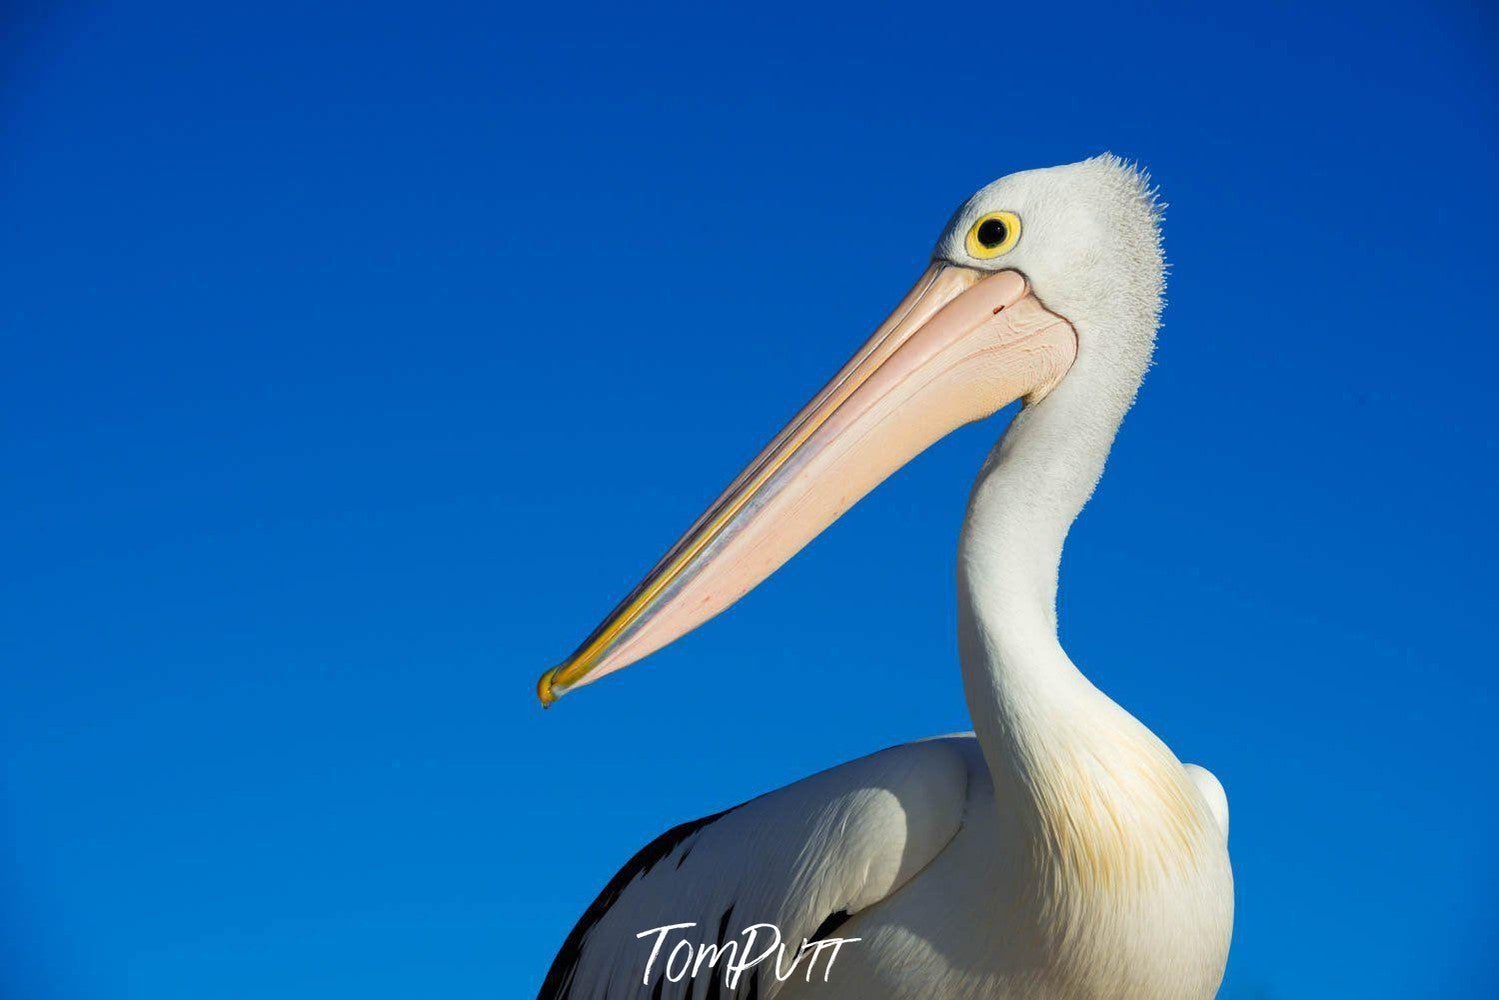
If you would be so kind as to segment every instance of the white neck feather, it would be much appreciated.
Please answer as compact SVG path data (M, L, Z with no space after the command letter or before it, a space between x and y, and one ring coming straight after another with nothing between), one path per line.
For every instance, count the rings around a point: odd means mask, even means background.
M1053 723L1059 713L1079 711L1106 700L1080 673L1063 650L1057 636L1056 601L1061 554L1068 531L1099 480L1116 433L1145 371L1154 321L1143 338L1111 336L1110 341L1144 345L1136 360L1095 348L1084 321L1076 319L1081 343L1075 366L1050 395L1020 413L986 462L972 491L959 551L960 651L970 712L997 781L1003 771L1027 765L1037 742L1044 742L1058 732Z
M1062 648L1057 635L1056 601L1060 560L1067 533L1098 482L1117 431L1148 366L1156 320L1153 309L1116 317L1106 337L1074 309L1080 352L1072 370L1046 399L1022 411L988 460L972 492L959 553L960 656L972 720L992 776L1006 840L1027 850L1030 863L1046 867L1056 878L1032 879L1039 886L1085 881L1095 888L1118 889L1158 870L1158 858L1185 858L1201 831L1184 770L1158 738L1084 678Z

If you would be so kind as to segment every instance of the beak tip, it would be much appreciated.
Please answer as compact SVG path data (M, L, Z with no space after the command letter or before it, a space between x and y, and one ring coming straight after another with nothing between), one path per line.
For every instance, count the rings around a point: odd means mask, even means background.
M536 690L543 709L549 708L556 702L560 695L553 687L553 680L558 668L554 667L544 672L538 680Z

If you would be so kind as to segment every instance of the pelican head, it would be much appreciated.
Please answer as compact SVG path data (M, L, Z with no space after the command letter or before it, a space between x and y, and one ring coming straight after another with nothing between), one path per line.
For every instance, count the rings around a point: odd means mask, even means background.
M1099 405L1123 415L1149 360L1163 285L1155 202L1143 174L1107 154L1067 166L1011 174L981 189L956 211L937 242L931 264L866 344L764 449L569 658L541 676L537 691L543 704L645 657L718 614L764 580L880 482L946 434L1021 399L1034 408L1085 366L1119 373L1098 383Z

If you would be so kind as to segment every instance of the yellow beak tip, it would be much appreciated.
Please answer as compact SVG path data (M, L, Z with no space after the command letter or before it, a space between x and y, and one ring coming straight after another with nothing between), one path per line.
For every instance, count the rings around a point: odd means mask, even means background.
M554 667L544 672L537 682L537 695L544 710L557 701L560 694L553 689L553 680L558 668Z

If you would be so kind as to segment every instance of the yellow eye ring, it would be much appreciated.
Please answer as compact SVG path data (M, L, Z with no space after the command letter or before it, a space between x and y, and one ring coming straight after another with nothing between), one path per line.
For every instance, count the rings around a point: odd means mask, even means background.
M1006 211L990 212L975 221L966 238L966 247L969 254L976 259L991 259L1009 252L1019 240L1021 231L1021 221L1015 213Z

